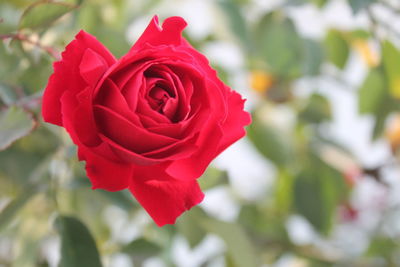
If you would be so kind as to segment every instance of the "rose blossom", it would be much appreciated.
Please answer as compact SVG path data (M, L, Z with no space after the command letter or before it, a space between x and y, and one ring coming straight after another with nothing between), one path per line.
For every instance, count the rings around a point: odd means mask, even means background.
M78 147L78 160L85 160L87 174L94 188L116 191L128 188L159 226L173 223L182 212L201 202L204 196L200 189L196 179L200 177L213 159L231 144L245 135L244 126L250 124L250 115L243 110L244 101L239 94L227 87L217 76L205 57L194 49L180 34L187 24L181 17L171 17L165 20L161 29L155 15L145 31L125 56L118 60L99 42L93 36L81 30L62 54L62 59L54 64L54 69L44 93L42 113L45 121L64 127Z

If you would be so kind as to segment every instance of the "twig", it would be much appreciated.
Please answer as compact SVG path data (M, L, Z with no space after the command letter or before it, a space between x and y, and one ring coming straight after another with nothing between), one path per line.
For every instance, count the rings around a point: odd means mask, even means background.
M19 41L28 43L36 46L44 51L57 60L60 60L60 56L58 52L53 48L42 44L38 41L34 41L30 39L29 38L29 37L20 33L15 33L17 34L8 34L0 35L0 39L2 40L11 39L19 40Z

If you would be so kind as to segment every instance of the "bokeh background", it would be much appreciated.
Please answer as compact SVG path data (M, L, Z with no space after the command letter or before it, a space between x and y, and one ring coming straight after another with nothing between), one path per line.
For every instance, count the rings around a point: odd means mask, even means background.
M0 0L0 266L28 267L33 266L91 267L222 266L246 267L265 266L285 267L326 266L400 266L400 164L398 154L400 143L400 3L396 0L90 0L65 1ZM202 204L183 214L174 225L158 228L129 193L92 190L84 171L84 163L77 161L76 149L63 129L43 123L40 113L42 92L52 71L52 64L81 28L94 35L118 57L126 53L156 13L162 19L176 15L184 17L189 24L183 34L197 49L206 55L224 82L247 98L246 109L252 113L253 122L247 129L248 135L218 157L199 180L206 196Z

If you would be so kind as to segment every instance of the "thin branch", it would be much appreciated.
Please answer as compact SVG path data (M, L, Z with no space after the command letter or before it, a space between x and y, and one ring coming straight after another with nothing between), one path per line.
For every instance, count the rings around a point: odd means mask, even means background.
M0 35L0 39L2 40L11 39L17 40L31 44L39 48L44 51L57 60L60 60L60 56L58 52L53 48L42 44L38 41L31 40L29 37L20 33L15 33L17 34L8 34Z

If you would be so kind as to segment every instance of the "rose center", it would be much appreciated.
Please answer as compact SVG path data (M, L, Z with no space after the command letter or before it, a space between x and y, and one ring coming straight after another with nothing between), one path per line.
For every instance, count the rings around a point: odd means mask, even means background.
M162 88L157 86L156 86L152 88L149 93L149 100L148 98L151 107L156 110L162 113L162 108L168 100L170 97L168 93Z
M148 102L152 109L166 116L170 119L172 120L175 113L176 107L176 103L175 94L166 88L161 84L156 84L148 93Z

